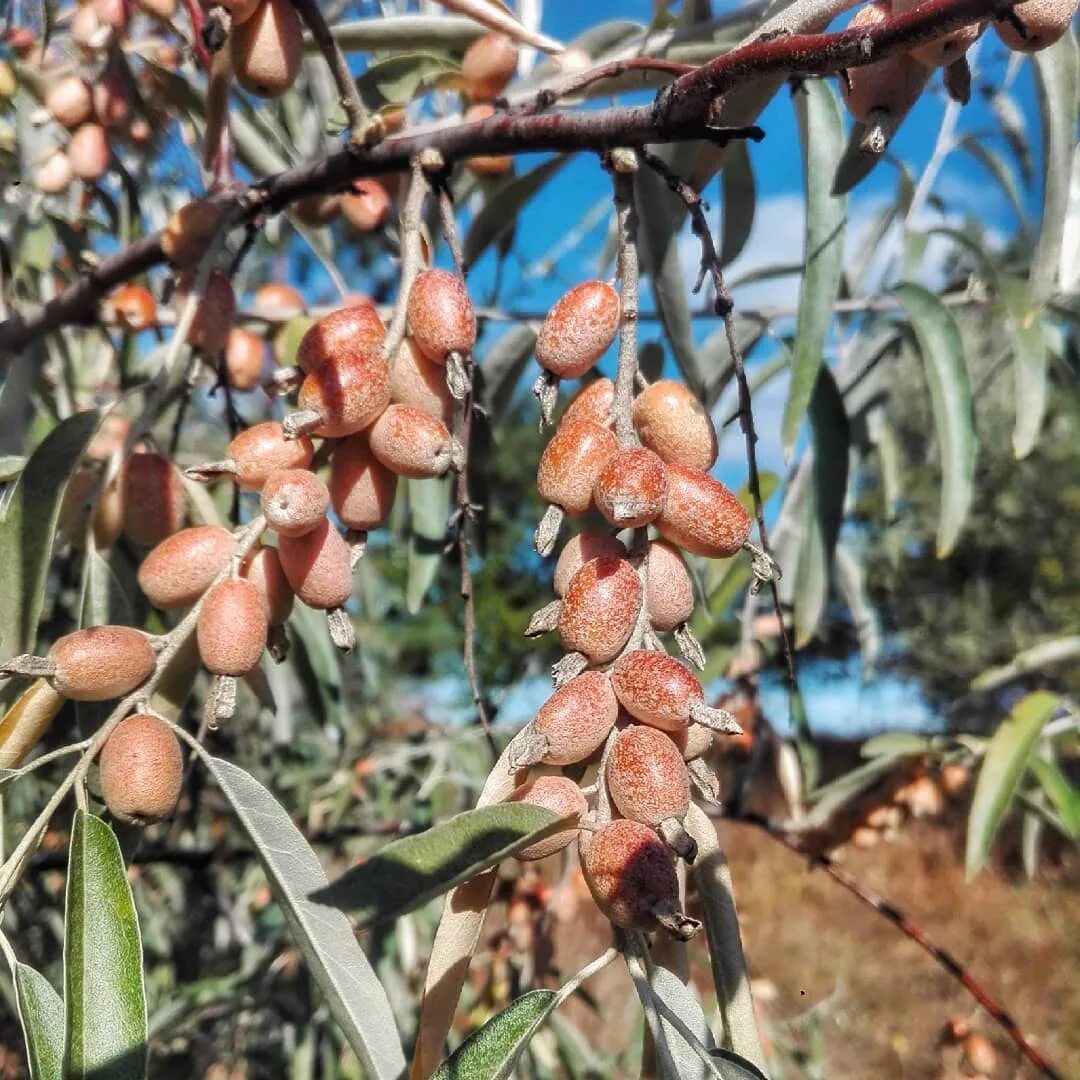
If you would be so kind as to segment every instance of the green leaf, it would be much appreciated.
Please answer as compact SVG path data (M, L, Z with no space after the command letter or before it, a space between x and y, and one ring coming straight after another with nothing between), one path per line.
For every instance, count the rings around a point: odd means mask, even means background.
M436 1071L432 1080L503 1080L510 1076L519 1057L540 1026L547 1018L557 1003L557 994L549 990L533 990L518 998L470 1035Z
M26 464L26 458L19 455L5 454L0 456L0 482L9 482L18 476L22 471Z
M72 416L55 427L32 455L15 483L0 523L0 647L7 656L33 651L60 506L68 480L100 419L99 411L89 410Z
M365 52L396 49L464 49L485 31L472 19L440 12L436 15L401 15L390 17L380 16L338 23L330 28L334 38L344 50ZM304 42L308 52L317 52L317 45L308 37Z
M717 1072L722 1080L767 1080L765 1074L747 1059L724 1049L715 1048L710 1051Z
M752 231L756 204L756 184L746 141L737 141L730 146L720 176L722 191L722 241L719 253L721 265L726 267L742 252Z
M968 820L965 859L966 872L971 878L983 867L1037 739L1059 704L1058 696L1045 691L1038 691L1028 695L1017 704L989 741L976 782Z
M27 1048L27 1059L31 1080L62 1080L65 1018L64 1002L46 978L26 964L17 963L14 972L17 1006Z
M784 454L790 459L804 417L811 401L822 365L827 335L842 276L844 227L846 216L846 198L832 194L829 179L834 173L843 148L843 123L838 102L833 89L824 80L812 79L804 82L804 92L797 96L799 121L804 155L806 201L806 227L804 251L805 272L801 285L793 350L791 383L782 421Z
M404 1073L405 1059L388 999L344 915L310 899L312 894L325 888L328 881L315 853L282 807L264 787L242 769L225 760L209 757L205 761L255 848L274 895L284 913L294 939L325 998L330 1012L372 1080L395 1080Z
M436 576L442 559L445 540L450 477L407 480L407 487L411 527L410 531L407 564L406 602L408 611L414 615L421 609L425 597Z
M407 52L397 54L371 64L355 82L361 101L370 112L376 112L388 105L406 105L418 94L437 87L448 77L457 73L459 65L447 55L434 52Z
M82 609L80 623L82 627L110 624L131 625L135 622L131 600L124 587L107 560L100 552L88 550L85 554Z
M957 143L957 148L967 152L982 165L1002 191L1022 225L1026 219L1023 197L1015 176L1006 161L982 141L971 135L965 135Z
M699 1044L707 1050L713 1050L714 1040L696 991L674 971L653 955L647 967L649 984L657 998L685 1023ZM659 1011L659 1019L666 1043L680 1080L704 1079L710 1072L685 1038L665 1016L663 1011Z
M852 126L842 154L834 172L831 189L833 196L842 196L847 194L872 172L881 161L883 155L871 153L862 149L860 145L867 132L867 124L857 120Z
M68 1080L144 1080L147 1066L147 1010L143 978L142 944L137 914L119 845L111 828L99 818L76 809L71 838L67 891L64 946L66 1029L63 1077Z
M1044 192L1039 239L1032 260L1029 279L1031 305L1042 305L1053 295L1059 270L1068 205L1071 168L1080 104L1080 56L1071 27L1055 44L1034 54L1033 58L1043 135L1043 168Z
M475 216L467 232L463 246L463 255L466 268L471 267L490 246L513 228L518 216L526 205L569 161L569 155L556 155L523 175L514 177L498 187L486 200L482 208Z
M1063 226L1062 248L1059 269L1059 289L1061 293L1074 294L1080 290L1080 143L1074 148L1070 177L1065 220Z
M1063 637L1040 643L1017 654L1008 664L987 670L972 680L970 687L972 691L981 692L989 691L1034 672L1039 672L1048 667L1080 658L1080 635Z
M834 559L837 584L850 613L858 636L860 660L864 680L873 672L881 651L881 637L880 620L869 595L864 566L852 545L840 541L836 546Z
M1029 765L1050 801L1058 812L1069 838L1074 841L1080 838L1080 789L1073 785L1069 779L1056 763L1036 755L1031 757Z
M862 746L860 752L863 758L873 758L883 755L893 757L923 754L929 750L931 745L930 740L918 735L902 732L886 732L868 739Z
M808 828L824 826L838 809L875 784L893 769L906 753L883 752L827 784L817 788L808 795L807 800L814 808L803 821Z
M484 349L478 369L481 382L481 395L485 410L493 423L498 422L504 415L533 351L537 336L536 332L529 324L520 323L513 326L489 347Z
M397 917L426 904L429 900L470 879L541 838L566 827L566 821L545 808L519 803L503 803L466 811L418 835L391 842L367 860L315 894L319 901L353 912L361 925Z
M894 290L907 312L915 334L929 390L943 473L940 515L937 536L937 554L941 559L950 553L964 525L973 497L977 446L970 384L960 332L952 315L937 297L919 285L905 282Z
M1026 287L1018 279L1001 276L998 283L1005 305L1012 342L1016 416L1013 438L1014 455L1018 460L1026 457L1034 448L1039 438L1046 408L1047 390L1047 367L1048 353L1044 336L1040 308L1029 306Z

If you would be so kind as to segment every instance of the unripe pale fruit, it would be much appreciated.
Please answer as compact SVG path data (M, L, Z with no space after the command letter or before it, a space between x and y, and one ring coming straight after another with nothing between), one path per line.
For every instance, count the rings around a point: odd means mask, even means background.
M98 626L74 632L58 639L49 651L49 656L57 667L50 681L62 696L77 701L103 701L123 697L145 682L154 669L155 655L147 635L133 628L121 626Z
M224 351L235 319L236 309L235 293L227 275L221 269L214 269L210 273L187 334L186 341L194 349L207 356L216 356ZM177 292L177 306L182 309L187 300L191 285L190 279L180 282Z
M172 264L183 269L191 267L202 257L222 222L222 211L220 207L206 200L201 200L186 204L172 213L163 230L161 244L165 256Z
M344 540L327 519L315 529L299 537L281 537L278 550L282 568L293 592L306 604L315 609L330 610L343 606L352 593L352 575L349 549Z
M130 113L129 92L127 83L115 70L104 74L93 86L93 103L94 113L99 123L107 128L117 128L125 123Z
M235 550L235 539L227 529L216 525L198 525L181 530L166 538L151 550L141 564L138 573L139 586L154 606L166 610L188 607L196 602L228 565Z
M516 788L508 798L507 802L520 802L545 808L563 817L573 816L578 820L588 811L587 802L578 785L565 776L542 776ZM520 850L515 857L520 861L537 861L564 849L577 837L578 829L576 823Z
M453 417L454 401L447 384L445 370L439 365L427 359L410 338L406 337L399 348L391 372L391 401L418 409L448 425Z
M113 315L125 330L136 332L155 326L157 319L156 299L147 287L139 285L124 285L114 292L107 303Z
M513 156L508 154L475 155L465 160L466 168L476 176L495 177L504 175L513 168ZM465 121L478 121L487 119L494 115L495 109L491 104L481 103L470 106L466 111L464 117Z
M252 296L255 308L284 317L290 317L302 314L306 306L302 294L294 287L284 283L270 282L259 287Z
M371 303L359 303L335 311L318 320L304 335L297 350L296 363L306 373L313 373L333 357L341 361L364 359L381 348L385 337L385 327Z
M737 498L728 488L703 471L669 463L667 470L668 489L663 509L655 523L662 537L685 551L711 558L727 558L738 552L749 537L752 522L750 517Z
M538 762L549 765L562 766L583 761L601 747L615 724L618 714L618 705L607 673L593 670L583 673L554 692L540 709L532 723L533 732L547 740L547 749Z
M901 118L916 102L928 80L928 70L908 54L902 52L871 64L847 68L847 78L840 81L841 95L850 114L857 120L868 121L873 112L880 110L893 119ZM849 29L875 26L889 18L891 8L887 0L878 0L859 9L849 24Z
M690 389L683 384L672 380L659 380L644 390L634 401L634 425L644 445L658 454L664 462L678 464L707 471L716 461L718 450L715 431L706 410Z
M554 375L564 379L579 378L592 368L612 344L618 331L621 307L619 296L612 287L601 281L589 281L576 286L563 296L548 313L538 335L535 352L540 365Z
M998 1061L998 1055L991 1041L987 1037L974 1032L967 1035L963 1042L963 1054L966 1062L975 1072L988 1075L995 1072Z
M677 548L663 541L654 541L649 547L646 559L646 602L652 629L664 632L673 630L690 618L694 605L694 595L692 582L684 560Z
M325 518L330 505L330 496L326 486L317 475L305 469L288 469L273 473L267 478L261 493L262 510L269 526L283 536L301 536L317 527Z
M143 826L163 821L171 815L179 799L183 778L183 760L179 741L164 721L154 716L135 714L122 720L109 735L99 757L100 781L103 799L110 814L128 825Z
M251 581L241 578L220 582L211 589L199 614L196 631L199 654L204 665L212 674L237 677L248 674L258 663L267 641L267 625L262 599L257 588Z
M461 75L467 96L471 101L486 102L492 101L500 95L515 73L518 59L518 50L511 40L502 34L488 33L475 40L467 49L462 60Z
M407 306L408 322L413 340L422 353L430 360L438 364L445 364L451 353L470 354L476 342L477 325L473 306L464 283L457 275L442 269L425 270L417 276L410 291Z
M339 210L342 216L359 232L368 233L373 232L383 227L389 217L391 208L391 198L386 188L380 181L373 179L355 180L349 191L340 196Z
M1077 0L1026 0L1013 8L1013 13L1023 24L1027 31L1027 37L1022 37L1016 28L1009 21L1002 19L994 21L994 28L1002 42L1011 50L1032 53L1046 48L1064 36L1077 12Z
M253 94L266 98L280 97L288 91L295 81L303 58L303 36L300 20L290 0L263 0L252 16L233 28L229 34L234 73L239 84Z
M347 528L360 531L368 531L377 527L390 515L396 491L397 476L378 461L371 450L366 435L357 435L344 440L335 448L331 463L329 486L333 507L338 517Z
M611 379L604 377L587 383L571 398L562 416L562 423L579 420L586 420L608 428L613 425L613 419L611 414L614 401L614 384Z
M625 558L626 550L622 543L613 535L604 532L586 531L576 535L567 542L557 560L554 572L553 588L556 596L563 597L571 579L586 562L602 556Z
M668 731L678 731L690 723L690 713L694 702L704 702L704 690L697 678L681 663L665 653L648 650L635 650L620 658L612 668L611 677L613 688L620 703L633 717L642 723Z
M259 594L267 624L271 626L278 626L284 623L292 611L294 596L283 571L277 549L269 546L260 546L247 558L242 569L242 576L255 586Z
M593 492L596 481L607 462L619 449L617 440L609 429L587 421L572 421L561 423L541 456L537 474L537 490L546 503L558 505L571 517L585 514L593 504Z
M225 349L226 374L231 388L240 391L250 391L259 386L263 380L265 357L265 343L263 338L251 331L238 327L233 327L228 334Z
M351 435L369 426L382 414L390 400L390 368L378 349L368 351L336 354L304 378L298 397L299 408L319 414L321 421L313 430L317 436L334 438Z
M108 169L110 154L108 141L105 130L99 123L85 123L73 133L67 145L66 152L74 176L86 181L95 181L104 176Z
M57 150L50 154L36 166L33 176L34 187L41 193L47 195L59 194L67 190L73 178L73 172L71 164L67 156L63 151Z
M334 194L328 195L313 195L297 201L290 208L292 214L303 224L315 227L326 225L333 221L339 214L341 210L341 196Z
M642 601L642 590L637 572L625 558L600 557L585 564L571 579L563 599L558 628L564 645L568 651L581 653L593 663L604 663L613 659L626 643L634 627Z
M653 451L642 448L626 448L618 451L607 461L596 480L593 495L597 509L616 528L637 528L652 522L662 510L667 492L666 470L663 462Z
M240 487L249 490L260 490L271 473L280 469L305 468L311 463L314 451L311 439L305 435L293 440L285 440L281 423L274 421L267 421L253 426L237 434L229 444L226 456L236 467L235 480Z
M74 129L88 120L94 112L93 93L91 87L85 80L77 76L68 76L55 83L46 93L44 103L46 109L52 119L68 129Z
M120 484L124 515L123 533L130 541L138 546L152 547L179 530L184 522L185 499L182 481L171 461L163 455L155 452L134 453L124 461L120 474Z
M668 819L683 820L689 806L690 790L683 755L673 741L663 732L649 726L631 725L617 734L607 763L606 774L608 789L615 806L623 816L655 828Z
M451 465L451 435L445 424L439 419L410 406L395 404L388 406L371 428L369 435L370 449L381 464L397 475L409 478L429 478L445 474Z

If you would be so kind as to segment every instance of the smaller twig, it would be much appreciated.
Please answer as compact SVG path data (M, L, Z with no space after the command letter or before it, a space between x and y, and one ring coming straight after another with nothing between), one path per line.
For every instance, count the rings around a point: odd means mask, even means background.
M638 443L633 424L633 400L638 364L637 333L639 269L637 247L637 214L634 202L633 174L637 168L637 158L633 150L613 152L608 158L613 177L618 235L618 274L620 286L620 318L618 363L612 408L616 436L622 448L631 448Z
M392 366L406 331L408 298L414 281L420 271L423 261L421 229L423 206L430 185L419 157L411 159L411 181L401 215L400 246L401 261L398 296L384 342L383 354Z

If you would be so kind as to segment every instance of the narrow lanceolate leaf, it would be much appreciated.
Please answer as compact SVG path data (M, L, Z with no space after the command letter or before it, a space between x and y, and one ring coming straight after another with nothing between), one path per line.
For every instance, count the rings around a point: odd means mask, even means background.
M714 1040L699 998L692 985L679 976L674 970L653 956L653 963L648 965L648 981L655 995L673 1013L683 1021L701 1048L711 1051L714 1046ZM718 1071L706 1066L689 1042L660 1010L659 1019L666 1043L680 1080L704 1080Z
M0 721L0 768L11 769L18 767L42 738L66 701L45 679L38 679L19 696Z
M1080 658L1080 635L1058 638L1038 644L1017 654L1008 664L987 670L971 681L971 691L989 691L1028 674Z
M869 596L864 564L852 546L842 542L835 548L835 564L837 584L850 613L857 633L863 679L868 678L873 671L881 652L882 637L879 616Z
M561 52L564 47L561 43L543 34L530 31L519 22L515 14L500 0L437 0L447 10L472 18L492 30L503 33L519 43L537 48L547 52Z
M360 925L396 917L413 910L516 853L524 847L567 825L563 819L544 808L518 803L482 807L461 813L419 835L392 842L314 896L321 902L353 912Z
M803 280L801 285L793 350L791 383L782 421L783 446L786 455L790 457L803 420L810 403L821 367L832 310L841 282L846 198L832 194L830 184L843 150L843 123L838 102L831 86L823 80L811 79L804 84L804 93L798 96L798 109L805 167L806 219Z
M937 557L945 557L953 548L966 520L973 495L977 446L972 405L972 395L960 332L952 315L937 297L919 285L904 283L895 290L911 321L928 385L942 468L942 488L937 540Z
M1005 305L1012 344L1016 415L1013 436L1013 450L1017 459L1023 459L1034 449L1040 434L1045 412L1047 396L1047 368L1048 352L1039 308L1028 304L1027 289L1019 279L1001 277L999 286Z
M388 999L344 915L311 899L311 894L325 887L328 881L318 859L285 810L259 782L230 762L210 757L206 762L254 845L276 900L286 917L294 939L325 998L332 1015L372 1080L396 1080L405 1070L404 1055Z
M62 497L70 475L99 421L100 415L95 409L76 414L59 424L33 453L15 484L0 522L0 645L0 655L7 656L33 651L49 563Z
M145 1080L147 1061L147 1011L143 977L141 936L131 890L117 839L107 823L81 810L76 810L71 837L67 890L64 949L66 1026L63 1080Z
M1023 698L997 730L989 742L976 782L968 820L965 861L966 870L969 877L977 873L984 864L1038 737L1058 706L1059 700L1056 695L1045 691L1038 691Z
M1073 150L1066 215L1062 231L1062 246L1059 269L1059 288L1061 293L1070 294L1080 291L1080 143Z
M475 20L459 16L406 14L388 17L380 16L336 23L330 30L338 44L346 51L370 51L400 49L435 49L440 48L463 49L483 33L483 28ZM319 46L309 37L305 37L305 50L315 53Z
M409 612L415 614L421 609L425 597L436 576L443 556L450 482L449 477L407 480L411 525L407 561L406 601Z
M1069 838L1075 841L1080 838L1080 791L1065 774L1057 763L1039 756L1033 756L1030 761L1030 767L1056 810Z
M756 202L756 185L746 141L737 141L730 146L720 175L722 188L722 240L719 253L721 264L725 267L734 260L745 247L753 227Z
M1055 44L1033 56L1043 135L1043 163L1044 193L1039 240L1032 260L1030 274L1030 300L1033 305L1043 304L1053 295L1060 267L1065 223L1068 208L1071 168L1080 104L1080 59L1075 38L1071 29Z
M519 997L468 1037L449 1058L442 1062L432 1080L503 1080L510 1076L518 1059L530 1040L555 1006L557 995L551 990L534 990Z
M63 1063L65 1016L64 1003L47 979L30 966L19 962L15 968L14 976L18 1010L27 1050L27 1059L31 1080L61 1080Z

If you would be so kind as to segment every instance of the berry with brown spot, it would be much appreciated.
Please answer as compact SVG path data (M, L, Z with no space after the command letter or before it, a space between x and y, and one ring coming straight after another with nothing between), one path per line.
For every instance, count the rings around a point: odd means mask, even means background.
M665 463L682 465L706 471L715 463L718 451L715 431L707 411L689 388L673 380L659 380L648 387L635 399L633 411L634 424L643 444L658 454Z
M285 429L288 434L305 428L320 437L337 438L354 434L371 425L385 411L390 399L390 377L389 366L379 350L370 348L366 351L345 352L331 356L323 364L306 376L300 388L298 404L304 419L301 428L291 428L287 419Z
M667 468L667 495L663 508L656 521L656 527L664 539L686 551L711 558L727 558L737 553L748 540L752 523L750 516L733 492L705 472L678 464L669 464Z
M574 536L566 543L556 563L554 572L553 589L557 596L563 597L571 579L586 562L602 556L625 558L627 549L616 537L607 532L585 531Z
M303 35L299 16L290 0L263 0L252 16L231 29L229 36L233 68L237 82L251 93L264 98L277 98L286 93L297 79L303 57Z
M360 233L370 233L382 228L389 218L391 207L391 199L386 187L376 179L355 180L349 191L340 196L339 210L342 216Z
M281 537L278 550L282 568L293 592L308 606L321 610L330 610L342 607L351 595L352 583L349 547L327 518L320 525L310 532L298 537Z
M388 406L371 428L369 435L369 444L372 452L382 465L397 475L409 478L428 478L443 475L449 470L455 455L451 434L442 420L407 405L393 404Z
M444 368L425 357L413 341L406 336L399 348L394 363L391 368L391 402L416 408L436 418L448 426L453 417L454 401L449 389Z
M104 701L121 697L134 690L149 678L155 666L155 653L146 634L130 627L105 625L77 631L59 638L47 654L56 668L49 680L59 694L69 699L80 701Z
M616 528L639 528L654 521L663 508L667 490L666 470L663 462L653 451L642 448L623 448L610 457L596 479L593 495L596 508Z
M164 539L150 551L139 567L138 580L140 588L155 607L166 610L188 607L196 602L228 565L235 550L235 539L227 529L217 525L199 525L183 529Z
M154 296L144 285L123 285L113 293L106 303L107 312L127 331L136 332L155 326L157 321L157 308Z
M682 663L665 653L648 650L634 650L620 657L611 669L612 686L620 703L638 722L667 731L679 731L695 721L720 731L737 733L741 730L730 714L722 710L708 708L704 701L704 691L700 682Z
M605 377L590 381L581 387L568 403L562 417L562 423L579 420L586 420L605 427L613 426L612 408L614 401L614 384L611 379Z
M199 655L206 668L215 675L236 677L245 675L257 665L266 645L267 627L262 598L256 586L249 580L237 578L220 582L210 590L199 614L196 631Z
M44 100L45 108L51 118L65 128L74 129L91 118L93 111L93 93L89 84L80 77L72 75L62 78L47 90Z
M281 470L273 473L267 478L261 492L261 506L268 525L282 536L301 536L313 530L323 521L330 506L330 496L327 487L315 473L301 468Z
M90 122L82 124L72 135L66 147L66 153L74 176L85 181L92 182L101 179L108 170L110 158L110 149L105 129L99 124Z
M264 339L252 331L234 326L228 333L225 348L225 358L226 374L230 387L241 392L252 391L263 382L266 352Z
M613 659L627 642L636 622L642 601L642 588L637 572L626 559L604 556L585 563L570 580L560 609L558 630L567 651L580 653L593 663L605 663Z
M183 269L193 267L202 257L221 224L222 218L222 208L208 200L200 200L186 204L174 211L167 221L162 234L161 245L166 258L174 265Z
M1032 53L1043 50L1062 38L1069 28L1077 12L1077 0L1025 0L1012 8L1012 13L1025 26L1026 36L1022 35L1013 23L1005 19L994 20L994 29L1004 44L1013 51Z
M365 435L357 435L344 440L335 448L331 463L329 486L333 507L338 517L348 529L366 532L379 526L390 515L396 492L397 476L378 461L372 452Z
M126 824L141 827L163 821L172 814L179 799L183 780L183 761L179 741L167 724L158 717L145 714L134 714L123 719L107 737L99 758L100 782L104 803L113 816Z
M236 298L231 282L223 270L215 268L209 273L203 294L197 304L194 316L187 333L186 341L195 350L206 356L217 356L225 350L236 315ZM191 275L185 275L177 288L177 306L182 309L186 303L193 284Z
M259 594L267 624L271 627L279 626L285 622L292 611L294 596L283 571L277 549L270 546L260 545L246 558L241 571L242 576L254 585Z
M123 507L123 534L134 544L144 547L152 547L179 530L183 524L185 509L185 497L181 478L169 458L157 452L133 453L126 459L119 474L121 499Z
M427 358L437 364L445 365L451 354L466 356L470 354L476 342L477 326L474 309L463 281L455 274L442 269L430 269L420 273L412 285L407 302L407 317L413 342Z
M561 817L575 817L575 822L557 832L522 849L515 856L519 861L526 862L540 860L566 848L576 837L578 832L577 821L588 811L587 802L578 785L565 776L541 776L516 788L508 798L507 802L519 802L541 807L552 811Z
M612 287L601 281L588 281L571 289L549 311L538 335L535 352L538 362L550 374L562 379L579 378L591 369L613 343L619 327L621 308L619 296Z
M663 633L674 629L690 619L694 605L693 585L684 559L676 547L663 541L655 541L650 544L646 558L646 603L652 628Z
M519 50L507 36L496 33L488 33L473 41L465 52L462 62L461 73L466 95L470 100L478 102L490 102L499 96L511 80L516 70Z
M385 327L371 302L361 302L344 307L321 318L304 334L297 351L296 362L302 371L309 374L319 369L333 357L341 361L362 360L381 348L385 337Z
M482 177L496 177L504 175L513 168L514 158L509 154L475 155L465 159L465 166L474 175ZM495 112L494 106L488 103L479 103L471 106L466 110L464 117L465 121L480 121L490 118Z
M578 516L587 512L593 505L593 492L597 479L610 458L618 452L619 446L614 434L607 428L590 422L576 421L562 422L543 451L537 472L537 489L542 499L547 503L558 506L569 516Z

